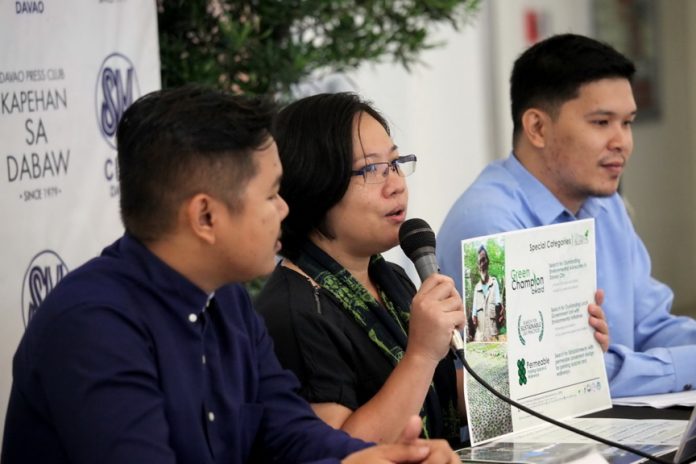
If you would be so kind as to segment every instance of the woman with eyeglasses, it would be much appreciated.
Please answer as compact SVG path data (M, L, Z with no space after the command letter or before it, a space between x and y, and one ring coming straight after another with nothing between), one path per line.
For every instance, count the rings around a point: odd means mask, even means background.
M376 110L353 93L320 94L293 102L279 113L274 133L284 171L279 192L291 209L282 226L282 258L255 302L258 310L264 316L281 364L294 371L301 383L300 392L324 421L357 437L376 442L393 442L411 414L421 414L425 437L447 439L457 447L463 415L463 391L448 349L454 328L461 328L465 320L462 301L451 278L433 274L417 290L401 268L384 260L380 254L397 245L399 228L407 217L408 193L405 177L415 171L416 155L402 155L390 136L388 124Z

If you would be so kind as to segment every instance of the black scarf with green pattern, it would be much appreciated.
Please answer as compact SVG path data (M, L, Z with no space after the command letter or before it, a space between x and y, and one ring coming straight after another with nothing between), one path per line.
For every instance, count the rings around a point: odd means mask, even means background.
M365 332L371 341L375 343L392 364L396 365L403 357L406 347L411 303L413 291L379 254L371 258L368 270L370 277L377 287L383 302L383 306L344 268L330 256L308 240L303 246L301 256L294 260L295 264L336 299L344 310ZM442 407L432 382L420 413L423 424L423 434L426 438L433 437L446 437L441 425L432 423L427 418L447 415ZM451 429L449 436L455 431Z

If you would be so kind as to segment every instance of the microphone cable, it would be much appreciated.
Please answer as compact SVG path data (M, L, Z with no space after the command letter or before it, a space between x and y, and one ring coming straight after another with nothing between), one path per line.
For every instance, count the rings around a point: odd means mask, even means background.
M632 447L606 439L563 423L531 409L515 401L499 392L476 373L467 362L464 355L464 350L460 348L453 350L462 363L463 366L470 375L485 388L497 397L507 403L525 412L542 420L590 439L612 447L618 448L660 464L675 464L659 458Z

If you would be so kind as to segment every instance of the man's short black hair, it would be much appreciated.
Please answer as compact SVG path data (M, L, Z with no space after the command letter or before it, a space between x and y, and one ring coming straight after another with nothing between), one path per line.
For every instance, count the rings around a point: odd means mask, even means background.
M276 109L270 101L236 96L199 86L190 85L181 87L152 92L140 98L127 109L119 123L117 136L121 215L126 231L143 241L155 240L171 230L182 202L198 193L207 193L226 202L231 209L238 208L247 183L256 173L253 153L271 143L270 130Z
M529 108L540 108L554 117L562 104L578 96L580 87L584 84L607 78L624 78L631 81L635 72L635 67L632 62L609 45L584 36L572 34L562 34L553 36L534 45L528 49L515 61L510 80L511 108L514 128L513 133L513 144L522 130L522 116Z
M334 238L333 232L327 229L325 222L326 213L343 198L352 175L353 157L353 130L358 119L364 114L372 116L389 132L388 122L372 106L353 93L325 93L304 98L292 103L280 111L275 124L274 133L284 171L279 193L289 205L289 214L282 223L283 243L281 254L293 260L299 253L299 247L315 229L328 238Z

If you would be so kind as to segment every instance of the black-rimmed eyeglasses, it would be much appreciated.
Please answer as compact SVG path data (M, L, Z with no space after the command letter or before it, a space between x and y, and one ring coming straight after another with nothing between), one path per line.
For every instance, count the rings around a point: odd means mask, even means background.
M397 173L401 177L409 176L415 172L417 157L413 154L401 156L389 162L381 162L368 164L361 169L352 171L352 176L362 175L366 184L375 184L385 182L390 170Z

